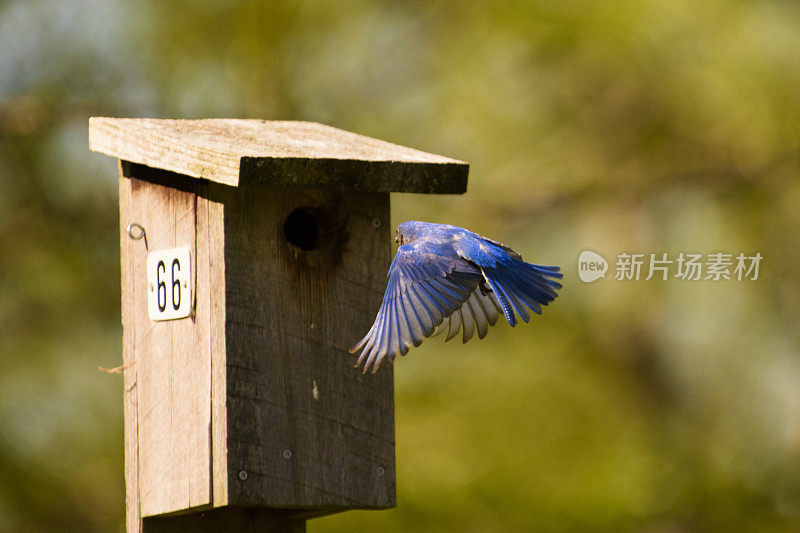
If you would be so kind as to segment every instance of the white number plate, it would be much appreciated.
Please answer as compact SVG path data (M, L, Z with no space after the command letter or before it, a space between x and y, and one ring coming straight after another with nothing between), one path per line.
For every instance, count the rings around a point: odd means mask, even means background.
M186 247L173 249L150 252L147 256L147 268L148 312L150 320L169 320L187 317L191 312L192 300L191 296L190 253Z

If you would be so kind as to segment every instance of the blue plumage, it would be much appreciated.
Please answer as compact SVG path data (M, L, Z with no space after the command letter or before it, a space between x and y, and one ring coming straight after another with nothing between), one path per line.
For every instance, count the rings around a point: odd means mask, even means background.
M517 314L525 323L530 320L530 311L541 315L541 307L554 300L562 285L554 280L563 277L558 266L540 266L524 262L519 254L507 246L456 226L413 221L407 221L398 226L396 241L401 244L389 269L387 289L373 326L362 340L351 349L351 353L361 350L356 366L364 364L363 373L371 367L374 374L385 357L391 362L397 354L405 355L412 345L419 346L424 338L446 332L448 341L462 330L462 342L468 342L477 330L479 338L483 338L502 312L511 327L517 324Z

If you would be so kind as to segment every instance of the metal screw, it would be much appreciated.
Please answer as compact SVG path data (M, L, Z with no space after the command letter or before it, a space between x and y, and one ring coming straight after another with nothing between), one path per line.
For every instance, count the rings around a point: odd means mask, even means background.
M378 228L379 227L381 223L380 219L376 218L375 217L372 221L372 224L374 228Z
M185 279L183 282L183 287L186 288L187 286L187 282Z
M246 471L243 470L238 473L239 480L245 481L247 479L248 475Z
M382 466L378 466L376 470L378 476L381 477L385 474L385 470Z
M151 283L149 285L149 291L152 292L154 291L154 285L155 284Z
M283 457L288 460L289 459L291 459L292 455L292 454L291 450L287 449L283 451Z

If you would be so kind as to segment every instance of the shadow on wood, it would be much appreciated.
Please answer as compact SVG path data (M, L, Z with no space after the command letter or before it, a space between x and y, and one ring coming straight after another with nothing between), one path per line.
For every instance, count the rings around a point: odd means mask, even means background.
M226 507L176 516L145 518L143 522L143 533L182 533L190 531L200 533L211 532L234 531L238 533L302 533L306 532L305 517L299 517L288 510L285 515L279 510L241 507Z

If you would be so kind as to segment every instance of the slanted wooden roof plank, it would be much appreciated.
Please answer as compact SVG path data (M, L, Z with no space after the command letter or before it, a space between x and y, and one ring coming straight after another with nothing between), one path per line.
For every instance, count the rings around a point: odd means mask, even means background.
M233 186L245 183L264 183L276 186L297 186L381 192L462 193L466 190L468 163L390 143L312 122L225 119L178 120L92 117L90 121L90 149L124 160Z

